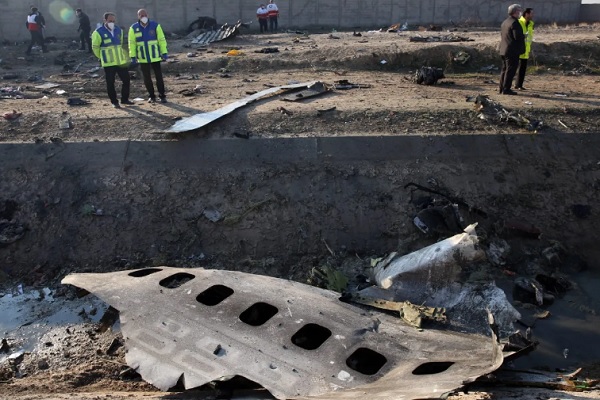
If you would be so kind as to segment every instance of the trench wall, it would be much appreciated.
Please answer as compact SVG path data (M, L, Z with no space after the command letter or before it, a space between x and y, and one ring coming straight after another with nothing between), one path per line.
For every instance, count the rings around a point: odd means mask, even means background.
M407 21L410 25L465 23L473 25L497 25L505 18L508 5L513 2L493 0L482 1L478 0L279 0L278 5L280 12L280 28L354 28L371 29ZM168 32L184 29L199 16L212 16L219 22L254 21L259 2L252 0L176 0L172 1L160 0L77 0L0 0L0 40L24 40L30 37L24 25L30 4L37 6L47 19L47 36L77 37L74 9L80 7L88 14L93 22L100 22L105 11L117 12L118 22L123 26L128 26L135 22L137 8L146 8L154 19L158 20ZM581 0L532 0L521 3L525 7L533 7L536 11L536 19L538 23L550 22L569 23L577 22L580 16Z
M311 257L328 254L324 242L334 251L363 257L380 256L424 236L411 223L418 210L411 201L429 193L412 191L404 186L413 181L459 198L487 215L474 215L483 235L506 219L534 225L542 231L544 240L557 240L592 262L590 267L597 269L600 211L600 166L598 162L599 135L554 134L532 135L480 135L437 137L369 137L242 140L186 140L179 142L131 142L19 144L0 144L0 201L18 205L7 218L26 228L22 239L0 246L0 272L22 277L32 270L58 277L63 269L83 271L156 265L189 266L208 260L219 260L230 269L238 262L256 263L256 272L289 276L287 261L307 257L306 268L311 268ZM592 213L579 217L571 211L574 204L587 206Z

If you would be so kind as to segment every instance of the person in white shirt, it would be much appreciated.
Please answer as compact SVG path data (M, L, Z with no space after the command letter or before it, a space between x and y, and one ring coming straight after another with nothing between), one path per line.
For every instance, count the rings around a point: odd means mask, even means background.
M274 2L274 0L270 0L268 5L267 6L269 24L270 32L274 32L277 31L278 25L278 21L279 11L277 6Z
M263 4L262 3L257 11L257 17L259 24L260 29L260 33L267 32L268 28L267 26L268 22L268 11L265 5Z

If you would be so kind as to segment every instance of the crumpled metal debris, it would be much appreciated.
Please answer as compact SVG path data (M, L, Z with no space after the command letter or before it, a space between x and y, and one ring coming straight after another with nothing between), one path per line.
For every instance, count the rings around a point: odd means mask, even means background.
M411 42L462 42L475 41L467 37L456 35L451 33L447 35L429 36L425 36L419 35L410 37L409 40Z
M330 91L331 87L327 85L322 82L315 82L307 87L307 88L301 91L291 94L282 97L281 100L286 101L291 101L293 102L321 95L326 93Z
M360 295L389 301L404 302L408 301L412 303L434 308L441 308L445 310L446 321L445 326L464 332L483 334L488 331L487 310L493 315L501 335L506 336L515 332L514 322L521 320L521 315L511 304L503 290L499 288L493 283L462 283L455 281L447 282L445 286L432 287L420 280L414 280L409 278L405 281L401 280L396 282L388 289L372 286L359 291ZM432 273L437 273L440 269Z
M467 64L470 59L471 59L471 55L465 51L460 51L454 55L452 61L457 64L463 65Z
M452 233L453 234L460 233L464 227L464 222L458 208L458 204L451 204L453 203L440 206L432 206L422 209L413 220L413 222L417 228L427 235L444 234Z
M427 26L419 26L418 29L420 31L441 31L443 30L441 26L431 24Z
M505 108L499 103L491 99L486 95L478 95L475 97L468 97L466 101L473 101L475 104L475 109L480 119L497 123L512 123L525 128L530 131L539 131L543 126L543 121L539 120L534 120L526 117L518 111L512 111Z
M487 330L486 310L490 311L494 316L502 334L511 334L514 330L513 323L522 317L508 300L504 291L491 282L475 282L461 283L463 267L485 260L485 251L479 246L474 224L467 227L464 232L409 254L401 256L394 252L384 258L372 260L372 280L377 286L369 287L357 292L361 295L384 300L400 302L406 301L424 306L445 308L449 326L463 331L483 333Z
M1 87L0 90L0 98L3 99L11 99L9 98L17 99L21 99L25 98L25 96L20 87Z
M416 71L414 81L418 84L430 85L434 85L440 79L445 79L444 73L442 68L438 68L422 66Z
M369 84L360 84L352 83L347 80L339 80L334 82L334 89L339 90L359 89L370 88L373 86Z
M554 295L546 292L543 285L535 279L523 277L517 277L514 282L513 295L514 299L525 303L536 304L540 306L552 304L555 299Z
M256 50L253 52L258 53L262 53L267 54L278 53L280 52L278 48L276 47L266 47L268 48L263 48L259 50Z
M413 399L437 397L498 368L503 362L502 350L495 335L491 338L478 335L431 330L419 331L390 315L364 309L339 301L337 293L282 279L230 271L161 267L101 274L72 274L63 279L63 283L78 286L98 296L120 311L121 327L127 351L125 361L146 380L164 391L181 382L185 388L194 388L218 379L241 376L260 384L278 398L294 399L318 396L322 399Z
M347 301L389 311L397 311L400 317L407 323L417 328L421 328L422 326L423 320L427 320L445 323L447 319L445 314L446 310L441 307L435 307L419 306L407 301L401 302L389 301L365 296L357 294L347 294L345 298Z
M426 287L444 287L449 282L454 281L461 268L455 260L459 259L469 263L485 258L485 254L478 244L478 238L475 231L476 223L465 228L463 233L451 237L407 255L396 257L397 253L393 253L387 258L377 263L373 269L373 276L376 284L385 289L390 288L394 282L401 278L405 282L407 274L411 276L411 280L418 280Z
M503 369L493 376L486 377L482 382L491 382L507 386L548 388L546 389L576 392L581 392L600 389L600 379L588 379L578 378L584 368L580 368L570 373L541 371L539 370L530 370L528 371Z
M408 22L406 21L405 23L401 24L400 23L394 24L388 27L386 31L389 33L394 33L400 31L404 31L408 30Z
M78 97L74 97L72 98L68 98L67 100L67 104L72 106L76 106L87 105L90 103L86 100L82 99Z
M220 41L237 36L239 33L240 28L243 24L240 20L236 24L232 25L224 24L220 29L216 30L212 30L205 32L193 39L191 43L194 44L204 45L215 42Z
M261 99L271 96L276 93L293 89L297 89L305 87L309 87L318 82L308 82L304 83L274 87L273 87L251 95L214 111L196 114L190 117L178 121L166 131L170 133L178 133L185 132L201 128L246 105Z

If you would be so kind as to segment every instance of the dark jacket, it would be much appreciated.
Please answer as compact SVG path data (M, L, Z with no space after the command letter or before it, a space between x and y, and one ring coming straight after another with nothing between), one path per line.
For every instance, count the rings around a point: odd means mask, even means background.
M81 12L79 18L79 26L78 31L80 30L86 32L90 32L91 30L91 25L89 17L85 14L86 13Z
M503 56L517 58L525 52L525 37L522 28L517 18L510 16L501 24L501 32L500 55Z

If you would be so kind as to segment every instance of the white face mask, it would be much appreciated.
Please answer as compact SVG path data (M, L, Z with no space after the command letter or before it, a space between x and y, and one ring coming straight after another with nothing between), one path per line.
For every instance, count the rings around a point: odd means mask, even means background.
M143 24L147 24L148 23L148 19L147 17L142 17L140 20Z
M115 24L114 22L109 22L108 21L107 26L110 30L114 30Z

